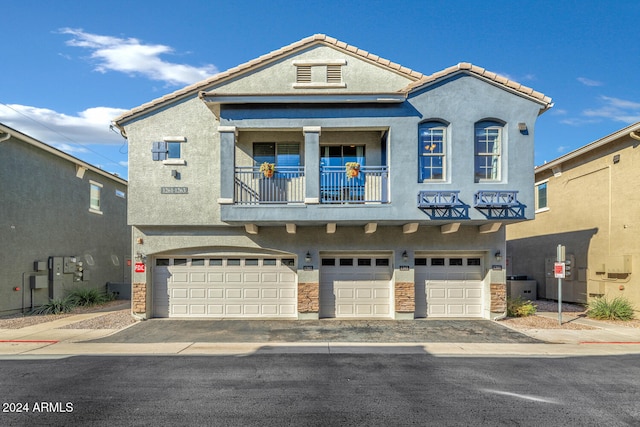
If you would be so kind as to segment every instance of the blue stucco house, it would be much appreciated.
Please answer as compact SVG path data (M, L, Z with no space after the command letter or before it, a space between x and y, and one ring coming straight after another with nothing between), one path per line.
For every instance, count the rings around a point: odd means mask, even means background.
M308 319L329 318L405 319L432 317L494 318L504 314L506 294L504 270L505 224L534 218L533 172L535 124L538 116L552 106L550 97L474 65L462 63L427 76L325 35L314 35L133 109L113 120L129 143L129 223L133 228L133 251L137 267L133 274L133 311L147 317L272 318Z

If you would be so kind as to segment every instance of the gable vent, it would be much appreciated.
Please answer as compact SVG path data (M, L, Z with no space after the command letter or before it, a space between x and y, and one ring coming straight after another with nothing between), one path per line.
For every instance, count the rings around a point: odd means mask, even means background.
M300 65L302 66L297 66L296 78L296 82L299 83L311 83L311 66L309 65Z
M340 65L327 65L327 83L341 83L342 81L342 66Z

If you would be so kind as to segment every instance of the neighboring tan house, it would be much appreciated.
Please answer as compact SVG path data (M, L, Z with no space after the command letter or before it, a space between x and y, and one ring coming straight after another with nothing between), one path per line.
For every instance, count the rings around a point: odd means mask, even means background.
M130 247L131 231L126 223L127 181L80 160L7 126L0 124L0 183L0 273L0 313L22 311L44 304L51 298L63 298L71 290L78 288L92 288L105 291L107 282L119 283L130 282Z
M562 301L587 303L590 298L625 296L640 309L640 196L640 122L629 126L547 163L535 169L536 220L507 226L507 251L510 262L510 274L526 276L536 281L538 298L558 299L558 287L553 272L557 245L565 245L567 259L571 261L571 274L563 280Z
M148 317L275 318L306 319L330 318L409 319L425 317L459 317L492 318L505 312L506 289L502 255L505 250L505 224L534 218L533 174L534 128L538 116L552 105L548 97L467 62L426 76L325 35L314 35L124 113L113 122L129 141L129 224L133 226L133 252L136 264L133 281L133 310Z

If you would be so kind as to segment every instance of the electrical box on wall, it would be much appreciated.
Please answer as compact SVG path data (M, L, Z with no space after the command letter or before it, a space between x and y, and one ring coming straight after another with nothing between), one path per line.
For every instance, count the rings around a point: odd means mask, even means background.
M35 276L30 276L29 281L30 279L30 289L40 289L47 288L48 286L48 280L47 276L43 275L33 275Z
M47 269L47 263L44 261L34 261L34 271L39 272L48 270Z
M65 274L74 273L76 270L76 258L74 257L64 257L63 260L63 271Z
M606 273L613 274L628 274L632 273L632 255L618 255L616 256L606 256Z

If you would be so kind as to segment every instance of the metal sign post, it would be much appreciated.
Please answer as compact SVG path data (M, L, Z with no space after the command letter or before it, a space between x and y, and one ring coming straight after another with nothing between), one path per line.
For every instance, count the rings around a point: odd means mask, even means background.
M565 247L561 245L557 245L557 261L554 266L554 274L558 281L558 319L559 325L562 325L562 280L565 276Z

